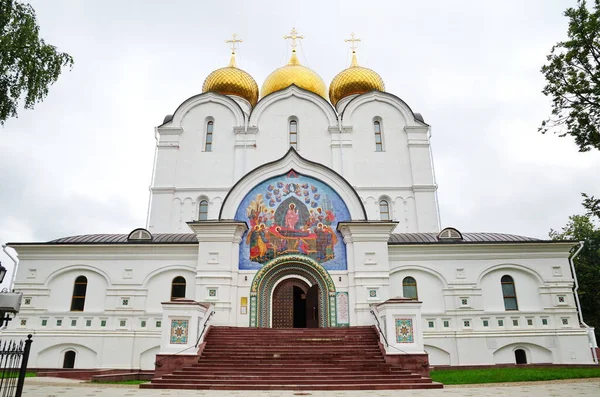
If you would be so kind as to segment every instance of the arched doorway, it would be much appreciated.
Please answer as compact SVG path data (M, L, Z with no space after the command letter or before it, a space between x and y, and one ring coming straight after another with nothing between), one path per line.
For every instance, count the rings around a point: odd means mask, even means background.
M327 271L319 264L310 258L299 255L285 255L272 260L257 272L251 285L250 308L250 327L268 327L281 328L304 327L314 328L319 327L336 327L336 293L333 281Z
M296 278L289 278L282 281L276 285L273 291L272 302L272 328L315 328L319 326L318 321L318 299L319 293L318 284L310 287L306 281Z
M527 359L526 352L522 349L517 349L514 351L516 364L527 364Z
M63 368L68 369L73 369L75 364L76 352L71 350L64 352Z

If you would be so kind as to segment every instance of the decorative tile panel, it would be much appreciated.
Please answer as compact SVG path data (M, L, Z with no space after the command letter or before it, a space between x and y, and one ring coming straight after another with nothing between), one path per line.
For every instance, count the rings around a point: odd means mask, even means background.
M414 343L414 338L413 319L408 318L395 319L396 337L396 343Z
M171 320L170 344L188 344L188 336L189 320Z
M338 326L342 326L349 325L349 298L347 292L338 292L337 295L337 320Z

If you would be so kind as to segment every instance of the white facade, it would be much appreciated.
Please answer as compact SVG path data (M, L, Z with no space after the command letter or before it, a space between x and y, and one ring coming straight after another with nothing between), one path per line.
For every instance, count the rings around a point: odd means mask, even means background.
M211 325L270 326L276 321L271 294L281 282L294 277L310 286L319 283L320 326L374 325L373 306L404 295L403 281L408 277L414 278L420 304L405 305L407 313L382 305L380 311L387 337L410 352L428 351L432 365L466 365L515 363L515 350L524 350L528 363L584 364L593 362L587 328L581 325L575 301L569 255L574 243L550 242L505 235L463 235L463 239L441 240L436 237L440 229L428 125L401 100L390 93L374 91L341 99L336 109L322 97L292 85L260 100L253 108L244 99L208 92L187 99L157 130L158 141L147 230L154 236L152 241L130 239L117 235L71 237L48 243L13 243L20 260L14 289L23 293L24 303L18 316L3 333L5 338L34 334L30 366L40 368L62 368L66 351L76 351L75 368L153 369L156 353L177 351L177 343L171 343L177 315L185 322L185 346L189 346L202 320L202 314L179 307L165 314L163 302L169 302L175 277L185 278L185 299L211 304L215 312ZM278 256L273 242L266 245L265 252L247 254L243 248L251 239L254 225L239 217L244 200L262 183L293 172L329 187L346 207L348 219L339 219L325 249L310 229L290 228L318 244L304 260L299 246L278 248L295 256ZM501 277L512 277L518 310L506 310ZM83 310L72 310L75 280L83 275L87 280ZM290 150L289 121L298 121L298 151ZM401 342L396 319L411 319L406 342ZM377 151L373 127L376 120L381 125L382 151ZM263 270L242 266L246 254L250 263L261 263ZM327 268L327 258L338 257L340 268ZM207 150L208 122L212 122L212 150ZM388 202L389 218L380 213L380 200ZM317 194L296 186L308 201ZM201 219L201 202L208 203L206 220ZM289 266L284 277L276 272ZM339 243L345 252L332 251ZM293 239L288 236L277 241L287 243ZM268 285L260 290L263 275Z

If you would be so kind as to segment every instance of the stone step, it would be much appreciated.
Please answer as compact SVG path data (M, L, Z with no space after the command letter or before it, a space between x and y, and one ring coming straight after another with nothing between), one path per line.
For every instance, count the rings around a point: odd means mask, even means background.
M160 383L162 384L153 383L141 384L139 388L146 389L182 389L205 390L289 390L293 391L304 390L390 390L413 389L438 389L443 388L442 384L433 382L431 383L374 383L364 382L366 383L344 384L337 384L333 385L329 384L298 385L294 384L272 384L268 385L247 383L243 385L207 384L175 383Z

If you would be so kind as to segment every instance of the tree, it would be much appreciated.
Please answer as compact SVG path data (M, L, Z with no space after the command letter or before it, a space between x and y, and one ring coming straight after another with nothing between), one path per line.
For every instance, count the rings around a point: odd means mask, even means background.
M588 216L582 215L575 215L570 217L565 227L559 232L552 229L549 234L553 240L569 240L584 241L584 246L580 253L574 260L574 264L579 284L579 289L578 293L583 314L584 321L590 326L595 328L596 337L600 342L600 288L598 288L598 282L600 279L600 227L596 227L593 221Z
M45 43L40 37L34 9L28 4L22 4L15 0L0 0L0 126L10 117L17 117L17 108L23 99L25 109L32 109L36 103L40 102L47 96L49 86L56 82L64 66L72 67L73 59L69 54L58 52L54 46Z
M580 151L584 152L594 148L600 150L600 0L594 0L593 13L588 8L585 0L577 0L577 6L566 10L564 15L569 18L568 40L559 42L553 46L550 53L547 57L549 63L543 66L541 70L546 79L547 83L543 90L543 94L552 98L552 105L551 116L542 123L539 129L543 134L549 131L558 132L561 137L569 135L574 137Z

